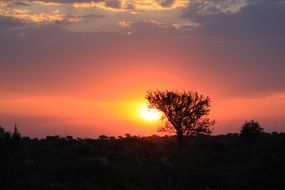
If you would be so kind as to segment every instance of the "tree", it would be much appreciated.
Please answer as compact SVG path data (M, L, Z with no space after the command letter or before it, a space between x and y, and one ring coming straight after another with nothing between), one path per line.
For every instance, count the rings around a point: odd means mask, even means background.
M18 126L19 125L15 124L14 129L12 136L13 139L15 139L19 140L21 137L21 135L18 131Z
M109 139L108 136L104 135L100 135L99 138L99 140L105 141Z
M177 136L178 143L181 144L185 136L195 135L208 135L212 132L210 127L216 122L207 118L209 114L211 106L210 103L210 97L201 95L196 92L191 91L187 92L162 91L156 90L158 91L148 91L146 97L148 101L150 108L154 108L164 113L164 116L167 120L166 125L158 130L164 132L175 132Z
M245 137L254 138L261 135L263 132L264 134L264 129L261 127L259 123L254 120L250 120L252 121L245 121L245 122L242 126L240 132L241 132L241 136Z

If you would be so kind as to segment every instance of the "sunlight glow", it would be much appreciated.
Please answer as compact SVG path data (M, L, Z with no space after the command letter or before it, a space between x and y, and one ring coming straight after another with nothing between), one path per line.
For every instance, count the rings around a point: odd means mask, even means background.
M141 110L141 116L144 120L149 121L157 121L161 119L162 115L159 111L155 109L151 109L149 108L145 105L144 105Z

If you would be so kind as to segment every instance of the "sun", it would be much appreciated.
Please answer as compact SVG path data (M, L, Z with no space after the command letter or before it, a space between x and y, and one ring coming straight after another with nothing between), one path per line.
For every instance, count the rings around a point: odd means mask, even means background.
M156 121L160 120L162 116L161 112L160 112L156 109L152 109L147 107L147 105L144 105L141 110L141 116L144 120L149 121Z

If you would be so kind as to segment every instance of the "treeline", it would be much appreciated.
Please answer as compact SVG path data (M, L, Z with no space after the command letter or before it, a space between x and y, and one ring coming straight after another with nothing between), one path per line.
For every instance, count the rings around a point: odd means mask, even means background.
M186 137L184 146L178 150L176 136L168 136L160 137L156 136L144 137L134 136L127 134L123 137L110 137L103 135L96 139L53 136L48 136L42 139L22 137L16 127L11 133L0 127L0 189L6 190L23 189L37 190L60 190L87 190L91 189L102 190L109 190L113 189L124 190L134 189L143 190L160 190L191 189L195 190L210 189L225 189L238 190L257 189L261 190L271 189L278 190L285 189L285 133L267 133L261 132L252 136L250 131L245 132L247 127L243 125L242 134L231 134L215 136L195 136ZM251 122L250 126L255 125Z

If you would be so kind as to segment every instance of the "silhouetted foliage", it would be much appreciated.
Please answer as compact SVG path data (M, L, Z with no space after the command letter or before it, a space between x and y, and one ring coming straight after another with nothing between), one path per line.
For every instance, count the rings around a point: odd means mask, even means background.
M158 91L148 91L146 97L149 103L149 108L155 108L161 111L167 119L166 125L158 130L164 132L175 132L180 143L183 139L184 136L188 136L207 135L211 134L211 126L216 122L207 118L210 111L210 98L199 94L196 92L183 92L163 91Z
M17 131L19 139L18 143L14 142L13 132L6 131L0 127L0 189L7 190L55 190L59 189L78 190L88 190L92 189L101 190L134 190L204 190L208 189L215 190L250 190L254 189L263 190L273 189L278 190L283 190L285 186L284 172L285 168L285 133L262 134L255 144L255 151L237 134L231 134L215 136L203 136L185 137L189 143L185 144L185 148L181 155L181 159L176 159L176 136L160 136L141 137L128 134L120 138L107 138L99 139L62 137L58 136L49 136L43 139L24 137Z
M108 140L109 139L108 136L104 135L100 135L99 138L101 140Z
M264 129L261 127L259 123L253 120L249 121L246 121L242 126L240 132L241 132L241 136L248 138L254 138L261 135L263 132L264 134Z

